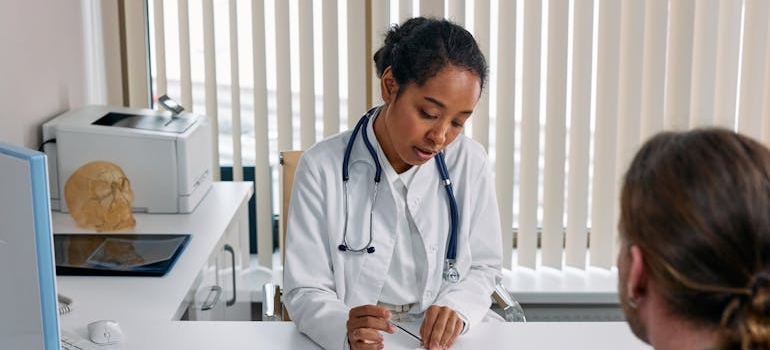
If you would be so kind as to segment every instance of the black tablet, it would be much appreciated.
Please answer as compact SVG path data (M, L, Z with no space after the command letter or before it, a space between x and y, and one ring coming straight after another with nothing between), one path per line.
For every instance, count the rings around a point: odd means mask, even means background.
M191 238L189 234L95 234L54 234L54 249L57 275L87 275L110 276L163 276L171 269Z

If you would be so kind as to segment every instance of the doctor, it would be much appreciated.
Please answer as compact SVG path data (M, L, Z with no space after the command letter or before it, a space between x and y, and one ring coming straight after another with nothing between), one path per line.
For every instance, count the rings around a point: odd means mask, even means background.
M302 332L326 349L383 349L382 331L393 333L397 329L387 321L423 320L419 330L424 348L446 349L462 334L486 317L492 317L490 296L501 273L501 234L493 177L485 148L461 133L481 94L487 71L486 61L471 34L460 26L441 19L414 18L388 31L383 47L374 54L384 104L365 112L355 129L323 140L305 151L297 167L288 216L284 282L284 301L290 316Z

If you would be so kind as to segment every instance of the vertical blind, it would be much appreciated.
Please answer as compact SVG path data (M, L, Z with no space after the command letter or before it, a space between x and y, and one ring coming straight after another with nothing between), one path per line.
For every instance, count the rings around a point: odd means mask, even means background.
M175 95L188 109L211 116L216 140L213 164L232 163L236 179L241 179L244 163L255 166L258 254L260 265L272 267L272 220L276 186L271 182L280 150L305 149L321 138L349 129L366 109L379 102L379 85L370 60L390 25L416 15L447 17L471 30L490 63L490 79L465 132L487 148L494 167L503 233L504 267L612 267L614 263L619 192L623 173L635 151L646 138L660 130L680 130L716 124L770 142L770 2L759 0L511 0L229 0L149 0L154 95Z

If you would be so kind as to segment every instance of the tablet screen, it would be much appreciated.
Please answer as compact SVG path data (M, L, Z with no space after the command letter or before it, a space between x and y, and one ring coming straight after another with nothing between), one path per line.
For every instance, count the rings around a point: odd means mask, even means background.
M90 275L161 276L167 273L186 246L190 238L190 234L54 234L54 245L56 265L56 271L58 275Z

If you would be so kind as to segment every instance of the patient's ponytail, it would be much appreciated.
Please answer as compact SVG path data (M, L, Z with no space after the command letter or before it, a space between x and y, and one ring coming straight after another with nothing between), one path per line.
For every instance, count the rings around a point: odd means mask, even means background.
M743 350L770 349L770 273L761 271L753 280L745 294L735 296L728 305L723 315L722 322L722 331L720 335L720 349L739 349Z

